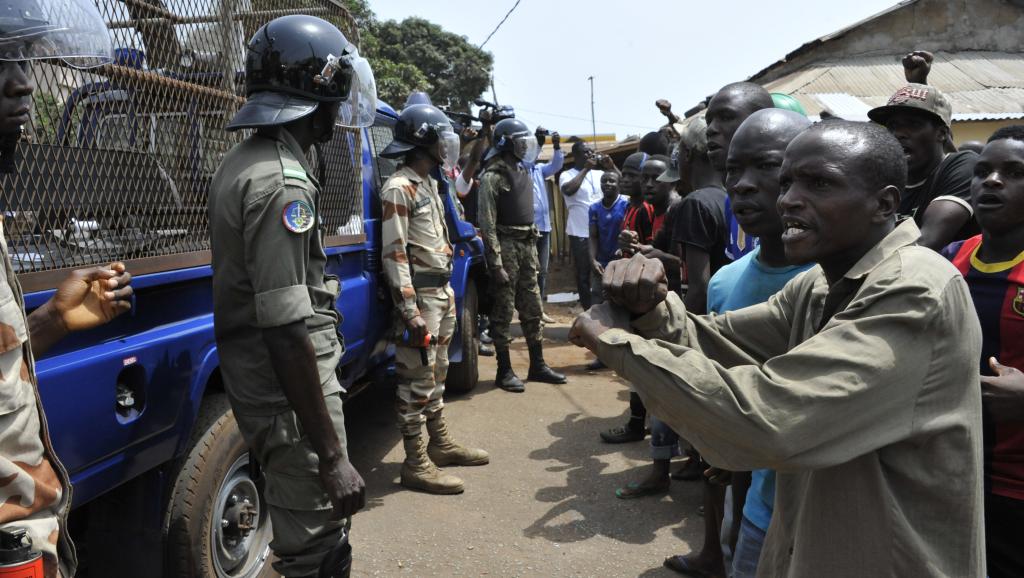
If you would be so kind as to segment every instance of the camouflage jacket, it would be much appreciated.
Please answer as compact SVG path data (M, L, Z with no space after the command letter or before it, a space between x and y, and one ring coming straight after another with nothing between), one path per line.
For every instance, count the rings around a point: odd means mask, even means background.
M56 563L59 559L61 575L73 576L78 562L66 528L66 518L71 500L71 486L66 472L54 454L42 406L37 391L37 383L21 288L10 263L0 219L0 309L0 480L0 528L15 526L26 529L35 549L43 552L46 576L56 575Z
M409 319L419 314L411 272L450 274L453 253L446 226L444 210L434 179L421 177L408 167L401 167L386 183L380 196L382 205L382 263L384 274L393 293L394 301L404 319Z

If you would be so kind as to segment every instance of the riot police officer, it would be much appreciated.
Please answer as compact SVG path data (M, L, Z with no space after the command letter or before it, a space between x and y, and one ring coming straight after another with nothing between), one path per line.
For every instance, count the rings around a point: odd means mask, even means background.
M521 326L528 345L530 360L527 380L556 384L566 383L565 376L552 370L544 361L542 341L542 312L538 280L538 259L535 242L539 235L534 224L533 187L529 171L522 166L522 162L534 162L539 149L536 137L522 121L510 117L499 122L494 126L493 145L487 156L490 161L481 179L479 220L481 233L485 239L487 262L494 288L494 302L491 315L491 336L494 341L498 364L495 382L496 386L511 392L522 392L526 387L512 369L509 351L511 321L514 309L518 310Z
M256 131L227 154L212 181L209 205L213 264L214 324L225 388L242 435L262 467L274 537L275 569L286 577L333 577L350 575L351 551L346 535L347 519L365 504L363 479L348 461L340 384L334 372L344 347L337 329L341 319L334 305L339 292L338 279L326 276L318 202L319 184L307 162L306 152L316 143L329 141L336 123L362 127L371 123L376 101L373 79L368 64L335 26L314 16L294 15L277 18L260 28L249 42L246 60L246 88L248 99L228 125L229 130L250 128Z
M413 104L401 112L394 129L394 139L380 155L388 158L401 159L401 166L387 182L381 192L382 216L383 269L395 303L396 364L399 377L396 406L406 455L401 472L401 483L406 487L436 494L457 494L464 490L463 481L436 468L450 465L471 466L488 464L489 456L484 450L464 448L453 441L442 416L444 385L448 367L448 347L455 329L455 297L450 284L453 253L446 226L444 210L436 181L431 175L439 166L450 172L459 157L459 139L445 114L429 104ZM425 417L430 442L424 447L421 429Z

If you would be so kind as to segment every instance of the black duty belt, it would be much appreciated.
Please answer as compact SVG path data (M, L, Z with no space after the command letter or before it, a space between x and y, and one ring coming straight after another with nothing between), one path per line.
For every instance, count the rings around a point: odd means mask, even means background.
M414 288L435 288L447 286L451 277L451 273L440 273L418 272L413 274L412 280Z

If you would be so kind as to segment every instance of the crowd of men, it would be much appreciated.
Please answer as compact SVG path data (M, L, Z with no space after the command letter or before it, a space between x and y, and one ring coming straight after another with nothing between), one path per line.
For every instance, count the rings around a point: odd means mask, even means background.
M509 284L498 252L528 262L526 280L518 263L514 297L528 338L536 340L537 294L543 294L552 227L546 178L555 177L566 208L565 231L581 308L570 338L598 355L587 369L612 368L632 384L627 423L599 434L609 444L650 440L652 467L643 477L614 491L623 500L666 493L673 478L703 484L704 541L695 553L666 557L665 567L690 576L986 575L1024 576L1024 553L1016 536L1016 523L1024 519L1024 372L1024 125L999 129L986 143L952 144L952 108L942 92L926 83L933 55L914 51L902 60L907 83L868 115L872 122L851 122L825 113L813 124L797 101L748 82L729 83L708 99L697 114L680 120L665 99L655 103L669 124L641 138L638 151L618 165L582 140L571 139L572 166L565 168L560 136L537 126L535 147L524 124L498 133L485 115L481 136L495 143L516 142L498 163L481 156L486 146L469 147L453 175L461 198L486 209L475 219L487 244L492 278L500 288ZM496 386L522 392L522 382L510 379L505 328L514 298L511 291L494 329L499 358ZM536 240L536 246L506 247L513 212L518 238ZM551 162L538 165L535 151L551 136ZM533 209L511 207L532 187Z
M444 112L428 103L410 104L399 113L393 141L381 154L401 163L381 191L384 275L392 293L398 377L396 409L405 452L400 483L436 495L461 493L464 482L441 467L486 465L489 454L454 442L442 412L448 345L455 330L452 255L441 197L443 184L457 191L483 238L494 303L488 326L497 359L496 386L513 393L526 391L509 358L510 322L517 311L530 354L526 382L566 383L543 359L544 290L552 226L546 180L557 176L581 306L569 338L598 356L591 369L612 368L632 384L627 423L599 434L607 444L652 440L650 473L614 493L625 500L667 492L672 479L701 480L704 497L704 539L699 552L667 557L666 567L690 576L1023 576L1024 556L1017 530L1024 517L1024 206L1024 125L1004 127L970 150L953 149L950 104L927 80L932 55L916 52L903 60L908 82L863 123L829 117L812 124L795 101L748 82L731 83L714 94L700 113L679 120L666 100L656 102L670 124L646 136L620 167L579 140L571 142L573 166L565 169L560 137L504 114L481 115L481 130L458 133ZM240 430L263 470L263 490L273 524L274 568L286 577L349 576L348 519L365 504L364 483L347 457L341 389L334 371L344 347L338 338L337 281L327 275L317 216L319 184L306 158L314 144L329 141L336 125L365 126L369 66L335 26L312 16L283 16L264 25L247 46L247 100L226 128L253 132L226 155L211 184L210 207L215 328L226 390ZM69 481L50 445L36 388L33 358L70 332L95 327L130 309L131 276L120 263L73 273L46 304L25 316L21 290L5 250L0 280L0 375L7 412L0 416L0 475L4 480L0 523L26 529L47 576L74 576L77 558L66 533ZM1 23L4 41L18 45L0 60L0 137L14 143L33 91L25 63L33 57L95 57L100 25L89 47L57 25L40 33L35 21L15 15ZM46 0L51 13L96 13L93 3ZM536 163L538 150L550 135L555 153L548 164Z

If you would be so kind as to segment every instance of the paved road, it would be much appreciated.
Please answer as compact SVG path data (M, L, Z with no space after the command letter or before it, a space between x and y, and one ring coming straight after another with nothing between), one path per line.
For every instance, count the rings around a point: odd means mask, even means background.
M589 373L582 370L590 355L564 341L567 325L549 327L546 354L550 365L570 374L568 385L528 384L526 394L509 394L493 387L494 358L481 358L481 383L471 395L448 399L446 412L456 439L490 450L493 462L486 467L452 469L466 481L467 491L461 496L432 496L405 490L397 483L403 453L393 414L391 389L379 388L356 398L346 410L352 459L368 483L368 507L355 517L352 538L356 549L355 576L674 576L660 565L667 554L688 552L701 536L700 491L696 483L673 482L669 495L625 502L614 497L614 490L643 473L648 463L646 442L615 446L600 443L597 432L623 422L628 394L626 384L609 371ZM525 376L527 353L521 338L513 344L513 365Z

